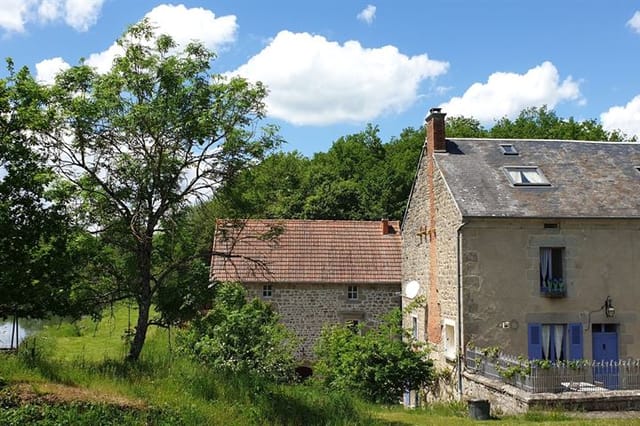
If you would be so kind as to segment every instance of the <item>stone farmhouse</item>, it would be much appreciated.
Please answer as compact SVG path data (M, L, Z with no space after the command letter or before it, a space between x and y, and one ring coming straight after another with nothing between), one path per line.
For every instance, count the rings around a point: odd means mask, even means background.
M463 357L468 346L497 347L506 353L550 361L584 359L603 361L640 357L640 143L534 140L447 139L445 133L445 114L435 107L427 117L427 138L402 226L402 264L403 306L421 294L426 300L423 306L405 314L404 324L420 340L430 342L439 365L447 365L455 372L454 387L458 396L469 393L463 387L465 366Z
M282 322L294 332L302 342L297 355L303 360L313 359L313 347L324 325L343 323L361 324L365 327L375 325L384 314L400 306L401 252L400 230L398 221L274 220L251 220L218 220L212 251L226 255L211 257L211 279L220 282L228 281L241 282L247 289L251 298L256 297L271 302L281 316Z

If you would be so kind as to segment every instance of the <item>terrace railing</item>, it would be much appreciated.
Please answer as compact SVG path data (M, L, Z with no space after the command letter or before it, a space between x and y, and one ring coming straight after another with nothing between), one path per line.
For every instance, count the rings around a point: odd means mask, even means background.
M471 348L466 350L465 363L466 369L470 372L507 383L532 393L551 392L564 392L575 391L588 392L616 390L635 390L640 389L640 360L623 360L604 362L599 362L587 360L563 361L554 363L547 361L533 361L500 353L491 354L476 348Z

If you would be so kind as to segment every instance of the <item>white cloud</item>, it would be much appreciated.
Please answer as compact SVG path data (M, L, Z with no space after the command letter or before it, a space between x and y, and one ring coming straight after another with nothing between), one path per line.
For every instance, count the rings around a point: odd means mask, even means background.
M19 32L23 32L27 17L28 12L33 2L25 0L0 0L0 27L8 31Z
M110 70L114 60L116 56L123 54L123 48L115 43L106 50L98 53L91 53L84 63L96 69L100 73L105 73Z
M421 81L446 73L449 63L429 59L426 54L410 57L400 53L396 47L388 46L372 49L363 48L357 41L349 41L341 45L316 35L281 31L262 51L232 73L240 75L252 81L262 81L269 89L267 104L269 115L299 125L307 124L322 125L346 122L361 122L373 119L385 113L404 111L417 99L417 90Z
M631 27L635 32L640 33L640 11L636 11L631 19L627 22L627 26Z
M357 19L361 21L365 22L370 25L373 21L375 17L376 11L376 6L372 5L367 5L367 7L360 12L357 16Z
M56 56L55 58L47 59L40 62L35 65L36 71L36 80L41 83L48 84L53 84L56 75L60 72L70 68L70 65L61 58Z
M168 34L172 36L179 46L183 46L192 41L201 41L208 49L218 52L223 49L229 44L235 41L236 33L238 26L234 15L218 17L211 11L201 8L193 8L189 9L182 5L175 6L171 5L159 5L145 15L156 28L158 34ZM114 42L107 50L92 54L87 58L86 63L91 66L96 68L98 72L104 73L109 70L115 57L122 53L122 48Z
M38 18L43 22L54 21L60 17L62 13L62 7L61 0L43 0L38 7Z
M87 31L89 27L95 24L103 4L104 0L66 0L64 8L65 12L65 22L78 31Z
M600 115L600 120L604 128L610 131L617 130L621 130L631 136L635 135L640 137L640 95L639 94L624 106L615 106Z
M496 72L489 77L486 83L473 83L461 97L455 97L440 106L448 115L473 117L485 123L505 116L513 118L524 108L546 105L552 109L560 102L573 100L580 103L584 102L579 87L579 83L573 80L571 75L561 82L557 68L550 62L546 61L522 74L502 72Z
M235 15L216 17L212 11L201 8L193 8L189 9L182 5L175 6L171 5L159 5L145 15L158 27L159 33L165 33L171 35L179 45L183 45L195 40L202 42L207 48L216 51L235 41L236 33L238 27Z
M0 0L0 27L11 32L24 32L26 24L30 22L46 23L64 19L65 23L78 31L87 31L97 20L103 4L105 0Z

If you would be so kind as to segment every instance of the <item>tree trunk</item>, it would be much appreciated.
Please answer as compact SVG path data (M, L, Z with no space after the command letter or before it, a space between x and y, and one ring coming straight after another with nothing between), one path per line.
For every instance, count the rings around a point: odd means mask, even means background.
M144 241L138 249L138 262L139 284L136 296L138 308L138 318L133 339L127 357L127 361L137 361L139 358L144 345L149 324L150 309L152 300L151 281L151 257L152 247L150 237L145 245Z
M131 344L127 358L128 361L137 361L139 358L145 341L149 323L149 318L151 301L149 297L149 300L138 300L138 317L133 340Z

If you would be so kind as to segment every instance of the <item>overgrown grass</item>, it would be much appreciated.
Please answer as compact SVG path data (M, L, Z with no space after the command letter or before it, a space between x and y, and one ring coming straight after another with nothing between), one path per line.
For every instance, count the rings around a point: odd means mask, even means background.
M172 343L166 330L151 329L140 361L136 363L125 362L126 344L122 338L129 325L129 307L121 305L109 310L99 324L86 319L74 324L57 321L48 324L22 348L18 355L0 354L0 397L0 425L40 424L44 425L89 424L114 425L333 425L432 425L525 424L579 425L587 424L616 425L640 424L640 420L622 419L585 420L573 418L563 413L537 412L480 422L469 419L466 404L434 404L422 409L406 410L399 407L382 407L369 405L349 395L326 390L313 383L293 385L278 385L250 377L228 376L216 374L170 350ZM28 389L37 395L26 403L19 396L20 383L27 383ZM57 399L45 398L51 392L57 392ZM135 310L131 316L131 323L135 322Z
M164 425L174 425L180 423L180 417L165 410L149 410L145 411L131 410L125 410L113 406L98 404L72 403L67 405L30 404L17 407L5 408L0 411L0 424L8 426L39 425L139 425L147 424Z
M140 362L134 363L123 361L127 346L122 338L129 324L129 308L121 305L110 312L97 324L87 319L73 325L58 321L47 325L23 346L18 356L0 355L0 376L6 377L9 383L24 382L39 384L50 382L88 390L103 396L104 401L96 400L91 404L65 403L57 408L36 406L12 407L0 423L23 424L25 419L43 418L54 424L65 424L65 414L89 424L94 416L113 419L113 424L163 424L167 416L173 424L197 425L206 424L242 425L251 424L329 424L344 425L377 423L369 415L365 405L347 395L328 392L314 385L279 385L262 381L256 378L218 375L170 350L169 336L167 330L151 329ZM105 405L117 397L130 401L130 407L123 410Z

